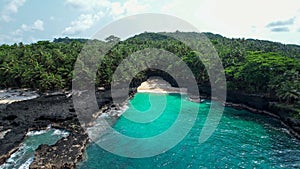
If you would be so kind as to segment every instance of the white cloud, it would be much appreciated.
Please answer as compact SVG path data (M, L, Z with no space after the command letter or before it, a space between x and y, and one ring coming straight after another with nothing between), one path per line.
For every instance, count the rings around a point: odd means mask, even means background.
M119 2L115 2L111 4L111 14L114 15L119 15L123 14L125 10L124 7L123 8Z
M24 24L21 26L22 30L27 31L33 31L35 30L42 31L44 30L44 26L42 25L44 25L43 21L39 20L36 20L33 24L29 26Z
M4 42L8 43L23 42L24 42L24 40L28 42L32 42L37 41L31 36L27 38L24 37L25 34L23 33L28 32L34 33L37 31L44 31L44 23L43 21L38 19L31 24L30 25L24 24L21 25L20 28L5 35L1 35L0 33L0 43ZM25 35L28 36L28 34Z
M128 0L122 4L118 2L115 2L111 4L110 11L110 15L115 19L122 17L131 15L145 12L150 9L150 6L146 4L140 3L139 4L137 0Z
M44 22L40 20L37 20L31 25L22 24L21 27L14 32L12 33L15 35L21 35L24 33L22 32L35 31L44 31Z
M86 30L93 26L95 22L96 22L101 18L102 18L104 14L101 12L97 13L99 14L84 14L80 15L78 19L74 21L72 21L70 26L64 29L63 34L68 35L72 35L76 34L81 33L81 32Z
M4 6L4 7L1 13L1 20L6 21L4 22L8 22L12 20L10 15L13 14L17 13L19 8L25 4L26 0L12 0L11 2Z
M107 0L66 0L66 5L80 10L84 12L75 20L70 23L70 26L66 27L62 33L62 34L67 35L71 35L78 34L90 28L106 14L107 14L107 17L111 17L114 19L124 16L139 13L146 11L149 7L148 5L141 3L140 3L136 0L130 0L123 2L125 3L115 2L111 2Z
M128 1L124 3L124 7L127 13L125 14L130 15L138 13L145 12L148 8L149 10L149 5L138 3L138 1L136 0L128 0Z
M108 0L66 0L66 5L89 13L94 12L96 12L108 10L110 11L109 13L114 16L123 15L124 13L129 14L133 14L145 11L147 8L148 10L149 5L146 5L146 2L140 3L136 0L129 0L122 3L120 2L111 2Z
M228 36L235 37L255 36L262 37L266 32L270 33L270 30L266 28L267 24L281 20L287 20L296 16L300 7L299 0L285 0L287 1L280 0L276 1L272 0L225 0L193 0L187 1L177 0L173 0L161 8L163 13L171 14L186 20L200 29L200 31L211 31ZM295 24L297 23L295 19Z
M90 28L98 21L103 17L106 10L111 6L111 2L107 0L65 0L66 5L81 11L84 12L77 19L71 22L69 26L65 28L62 34L67 35L73 35L78 34Z
M202 31L206 29L210 30L213 26L212 27L212 22L214 22L212 18L213 8L213 4L212 0L192 0L188 2L180 0L171 0L171 2L167 3L163 6L161 8L161 12L175 16L185 20L198 28Z
M66 5L73 7L73 8L88 12L95 11L96 11L104 7L110 7L111 3L110 1L106 0L66 0Z

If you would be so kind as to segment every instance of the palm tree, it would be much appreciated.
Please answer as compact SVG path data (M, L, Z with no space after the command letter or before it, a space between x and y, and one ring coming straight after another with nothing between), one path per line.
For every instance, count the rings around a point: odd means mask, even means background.
M286 100L286 103L289 104L293 103L300 98L300 92L293 88L290 84L286 83L285 84L282 89L281 88L276 91L277 92L277 96L282 100Z

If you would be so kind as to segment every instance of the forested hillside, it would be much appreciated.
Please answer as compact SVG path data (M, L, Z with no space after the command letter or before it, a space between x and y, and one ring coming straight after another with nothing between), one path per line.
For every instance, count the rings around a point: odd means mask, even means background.
M230 39L217 35L209 33L205 33L218 53L222 61L225 71L227 81L228 89L250 93L261 94L270 97L277 97L281 101L289 104L298 102L300 97L300 46L294 45L286 45L273 42L250 39ZM73 67L78 55L87 41L86 39L79 39L59 38L52 42L42 41L32 44L28 44L0 45L0 82L1 88L7 88L11 87L20 88L29 88L38 89L42 91L46 90L69 89L71 88L73 73ZM144 33L122 41L115 37L108 38L105 42L94 40L90 42L96 46L105 46L113 41L117 43L105 56L103 61L99 68L96 79L97 85L102 86L106 86L111 82L112 74L122 60L134 52L147 48L157 48L166 50L171 52L182 58L191 69L200 85L208 83L209 79L205 67L198 58L198 53L179 41L166 35L170 34L178 36L198 36L198 33L190 33L176 32L159 34L153 33ZM141 72L136 78L144 78L147 72Z

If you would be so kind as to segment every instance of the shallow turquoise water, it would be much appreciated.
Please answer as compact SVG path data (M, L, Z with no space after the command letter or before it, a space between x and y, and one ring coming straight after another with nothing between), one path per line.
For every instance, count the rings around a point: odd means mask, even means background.
M178 117L180 106L185 114L186 119L191 115L192 116L199 107L198 115L193 127L184 139L173 148L166 152L152 157L144 158L128 158L115 155L102 149L96 144L90 144L87 149L86 154L87 160L81 164L78 168L85 169L97 169L101 168L110 169L116 169L120 168L125 169L141 168L145 169L160 168L180 169L187 168L300 168L300 142L288 134L286 130L281 126L279 122L267 116L255 114L242 110L238 110L230 108L225 108L222 118L216 130L213 134L206 142L199 144L199 135L207 116L210 106L210 102L205 102L201 104L190 102L186 99L182 100L182 108L180 105L182 98L178 95L152 94L138 93L129 103L128 108L113 127L117 131L127 136L139 138L145 138L158 135L162 133L170 127ZM146 119L161 110L164 112L152 121L147 123L139 123L126 119L139 113ZM170 138L176 137L176 133L170 135ZM116 145L114 146L117 148L123 148ZM153 145L143 145L150 147ZM167 103L166 107L163 103ZM157 143L152 144L157 146Z
M50 145L55 144L60 138L65 137L70 133L61 130L55 129L48 129L50 130L35 131L29 132L27 135L20 148L14 153L12 155L4 164L0 166L0 169L28 169L30 164L33 162L34 158L34 152L38 147L38 146L42 144L46 144Z

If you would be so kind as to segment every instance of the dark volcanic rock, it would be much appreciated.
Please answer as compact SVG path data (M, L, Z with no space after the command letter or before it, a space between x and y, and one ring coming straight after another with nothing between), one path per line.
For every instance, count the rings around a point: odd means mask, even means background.
M277 102L274 102L274 99L266 98L260 95L247 94L240 92L234 92L230 91L227 95L227 103L226 105L233 107L239 108L246 109L252 112L260 113L269 115L276 118L281 121L281 122L289 131L289 132L297 138L300 139L300 119L298 118L293 117L299 113L295 110L288 108L280 107Z
M38 169L43 168L47 169L58 168L63 168L65 169L70 168L75 168L76 165L78 161L82 158L84 151L85 148L88 142L88 137L86 134L82 134L82 132L76 133L78 132L72 132L69 136L58 141L55 145L51 146L47 145L40 145L36 151L35 155L35 159L33 163L30 165L30 169Z
M96 92L96 101L99 105L95 108L94 106L92 113L88 115L85 120L84 115L79 122L77 113L78 109L73 105L73 101L71 98L61 94L57 95L42 96L36 99L13 103L9 105L0 105L0 132L9 131L0 140L0 164L4 163L9 156L18 149L28 131L45 129L50 124L55 128L66 130L70 132L69 136L60 140L54 146L42 145L36 150L34 161L29 168L35 169L40 168L74 168L76 164L82 157L83 153L88 141L88 136L82 126L83 121L84 125L88 126L93 124L91 120L99 115L99 112L94 112L104 105L111 103L110 91L104 91L100 92ZM254 112L265 113L272 112L271 115L279 119L296 135L300 133L300 120L289 117L291 113L289 109L280 108L268 103L271 101L258 95L251 95L234 92L228 92L227 95L228 101L236 104L229 104L230 106L243 108ZM210 94L210 90L209 86L204 88L200 88L200 94L209 98ZM79 111L85 112L89 109L90 102L86 100L82 100L83 106L85 102L87 107L81 106ZM131 94L134 94L136 90L132 89Z
M225 105L239 109L244 109L257 113L266 114L278 119L290 132L293 135L297 138L300 139L300 121L299 117L294 116L299 114L297 111L287 107L286 108L278 106L277 99L275 98L268 98L264 96L255 94L250 94L240 91L227 91L227 96ZM211 95L211 89L209 85L200 85L199 88L200 95L210 97Z
M76 114L72 98L61 94L58 95L45 95L35 99L20 102L16 102L5 106L0 106L0 132L8 131L0 141L0 164L4 163L7 158L14 152L17 150L25 137L27 132L31 130L39 130L47 128L47 126L52 125L52 127L65 130L70 132L69 136L60 140L53 146L41 145L36 151L34 161L29 168L74 168L76 164L81 158L88 141L88 136L85 131L81 126ZM107 90L102 92L96 92L98 106L101 107L106 104L110 103L111 99Z

